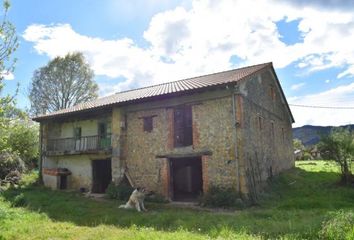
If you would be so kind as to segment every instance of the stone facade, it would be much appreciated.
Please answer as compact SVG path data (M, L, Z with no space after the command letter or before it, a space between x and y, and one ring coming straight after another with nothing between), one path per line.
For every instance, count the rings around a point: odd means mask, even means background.
M266 71L261 74L247 81L242 82L238 87L237 96L238 100L237 109L239 113L238 126L238 143L240 166L241 189L247 193L252 189L255 191L262 182L284 170L294 166L294 158L292 152L292 135L291 120L290 114L284 106L284 99L281 94L281 90L275 81L275 77L271 71Z
M292 152L292 135L291 128L292 118L281 89L272 70L268 69L261 72L249 79L229 84L225 86L198 92L143 102L115 106L106 111L112 137L112 148L110 153L81 154L70 156L65 155L57 156L46 156L42 167L47 168L61 167L69 169L72 173L69 178L69 188L76 188L84 187L89 188L92 184L92 169L91 160L111 158L112 182L119 183L125 174L133 186L142 186L159 193L171 199L172 184L171 159L192 157L201 159L202 191L206 192L210 186L215 185L235 188L243 193L252 193L253 188L257 188L269 178L285 169L291 168L294 164ZM192 112L192 145L183 147L174 147L174 108L183 105L191 106ZM43 149L46 150L45 143L52 136L72 137L72 126L76 125L87 126L91 135L97 133L97 119L83 119L73 124L69 118L63 123L42 124L44 142ZM152 131L144 131L144 118L152 118ZM90 122L94 123L89 127Z
M203 165L203 173L204 181L214 185L233 186L237 183L235 176L234 144L232 141L232 102L230 96L198 102L198 95L196 95L194 101L189 103L192 105L193 133L193 146L178 148L173 148L173 141L171 131L172 127L170 126L173 122L171 111L173 104L166 101L163 107L150 110L127 112L126 146L124 150L125 161L127 169L134 182L138 186L143 186L166 195L167 190L160 187L169 184L163 181L170 180L164 175L168 174L168 164L166 159L160 159L156 156L166 156L176 154L196 154L202 152L210 152L213 154L209 156L201 154ZM153 130L150 132L144 132L143 127L143 117L153 116ZM206 176L213 176L211 179ZM206 184L203 188L207 188Z

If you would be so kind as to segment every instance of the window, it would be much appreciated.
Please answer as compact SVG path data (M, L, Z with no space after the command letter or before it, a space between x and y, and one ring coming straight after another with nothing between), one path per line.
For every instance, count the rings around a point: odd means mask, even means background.
M98 135L101 137L105 137L107 134L107 124L105 123L99 123L98 126Z
M110 129L108 129L109 124L106 123L108 122L99 122L98 125L98 147L101 149L105 149L111 146L111 136L109 135ZM92 143L90 144L95 144L93 143Z
M271 121L271 134L272 140L274 140L275 134L274 121Z
M273 86L271 86L270 89L270 95L273 101L275 100L276 96L275 90Z
M193 144L192 121L192 107L190 106L181 106L174 109L174 146L177 147L189 146Z
M82 134L81 127L75 127L74 130L74 138L76 139L80 139L81 137L81 132Z
M263 126L263 118L260 116L258 116L258 124L259 130L262 130Z
M150 117L143 117L143 128L145 132L151 132L153 129L153 116L148 116Z

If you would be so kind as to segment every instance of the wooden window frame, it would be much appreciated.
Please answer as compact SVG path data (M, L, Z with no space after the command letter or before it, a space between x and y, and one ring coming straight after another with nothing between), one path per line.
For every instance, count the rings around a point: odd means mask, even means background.
M98 134L97 135L101 137L106 137L108 133L108 127L106 122L99 122L98 125L98 132L97 130ZM103 132L101 131L104 130ZM102 127L103 125L103 129Z
M192 106L190 105L183 105L174 108L173 120L174 132L174 146L175 148L191 146L193 145L193 126Z
M81 139L82 137L82 128L80 127L74 127L73 131L74 139Z
M262 131L264 126L263 127L264 123L264 120L262 116L258 115L257 121L258 123L258 128L261 132Z
M143 131L145 132L149 132L149 133L153 131L153 117L155 116L147 116L142 118L143 120Z

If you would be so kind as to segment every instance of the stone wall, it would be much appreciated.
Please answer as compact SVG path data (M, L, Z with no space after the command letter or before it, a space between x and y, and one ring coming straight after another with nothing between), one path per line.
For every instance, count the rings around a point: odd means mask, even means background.
M122 156L123 149L124 145L125 128L126 128L125 124L124 113L123 109L119 108L114 108L112 112L112 139L111 137L112 143L111 141L112 147L112 159L111 157L112 165L111 163L112 169L112 181L117 184L121 181L125 168L124 160Z
M196 145L194 147L198 149L207 149L211 151L212 155L208 156L207 160L208 180L207 179L209 185L227 186L236 187L236 166L234 149L235 147L233 139L233 131L234 133L233 122L232 100L231 96L225 98L206 101L201 104L195 105L193 107L193 132L197 137Z
M129 173L133 181L136 186L143 186L156 191L162 192L161 185L161 177L162 161L156 158L157 155L167 151L168 128L167 115L167 109L163 108L160 109L150 110L127 113L127 126L126 143L124 151L124 155L126 156L126 165ZM153 116L153 130L150 132L144 132L143 127L143 121L142 117Z
M154 101L114 107L108 120L111 124L112 134L112 180L117 183L121 180L125 169L135 186L143 186L149 189L160 193L167 197L171 191L169 184L169 157L189 155L200 156L202 161L203 190L207 191L211 185L226 186L238 189L245 193L249 192L252 186L264 182L267 178L293 166L291 121L279 86L276 81L272 72L267 70L258 76L246 81L239 82L235 88L231 85L227 88L161 99L161 101ZM82 187L91 188L92 178L91 160L104 159L111 156L98 156L88 154L84 155L45 157L44 167L59 167L68 168L72 173L68 180L68 187L76 189ZM192 105L193 146L174 148L173 119L174 107L185 104ZM55 124L44 128L49 130L44 136L44 141L48 138L55 136L68 137L72 132L73 127L81 123L83 135L96 133L98 119L62 123L60 132ZM144 117L153 117L153 131L144 131ZM254 180L250 182L250 174L254 174Z
M281 95L280 89L271 71L266 71L252 79L243 82L239 84L239 91L236 98L238 102L236 106L239 118L237 131L238 135L240 166L241 179L243 192L258 191L250 188L258 188L261 183L266 181L270 177L277 174L284 169L288 169L294 166L294 160L292 150L292 141L291 120L284 101Z
M131 112L127 108L127 127L125 152L127 169L136 186L143 186L166 195L169 181L168 160L157 158L158 155L184 154L196 153L206 151L212 152L211 156L206 156L202 158L203 168L203 180L204 184L203 188L207 191L208 185L236 186L236 175L234 155L233 133L232 122L232 102L229 92L228 97L206 100L200 102L196 99L188 103L192 106L193 132L193 146L178 148L173 148L173 110L173 106L169 106L168 101L161 107L148 110L135 111ZM153 130L150 132L145 132L143 128L143 117L153 116Z

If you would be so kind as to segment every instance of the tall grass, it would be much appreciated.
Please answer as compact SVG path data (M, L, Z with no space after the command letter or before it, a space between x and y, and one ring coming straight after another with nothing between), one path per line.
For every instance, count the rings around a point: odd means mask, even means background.
M178 208L165 204L147 203L148 213L139 213L133 210L125 210L117 208L121 202L111 200L97 201L83 197L80 193L70 192L52 191L42 187L30 185L29 180L26 186L5 191L0 197L0 239L145 239L290 239L320 239L323 226L332 212L354 210L354 189L337 185L339 174L335 164L322 161L297 162L297 168L286 172L277 177L272 181L258 206L230 212L212 212ZM22 207L11 207L16 198L22 198L25 203Z

